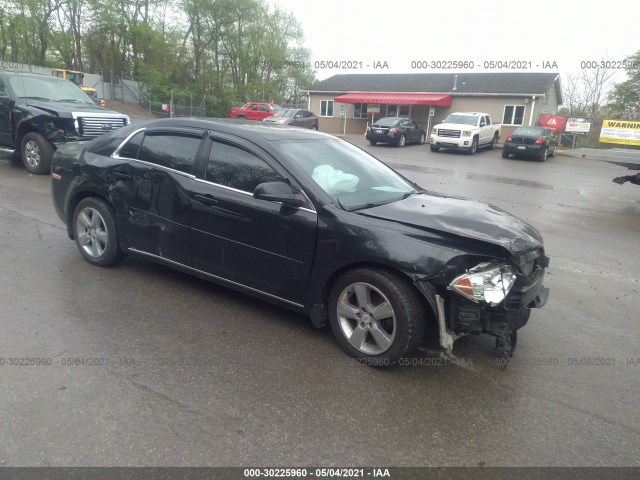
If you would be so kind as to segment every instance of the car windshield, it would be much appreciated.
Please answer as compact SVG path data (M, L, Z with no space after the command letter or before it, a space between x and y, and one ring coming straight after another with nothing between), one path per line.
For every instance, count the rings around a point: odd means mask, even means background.
M462 115L457 115L453 114L448 116L444 122L445 123L461 124L468 125L476 125L478 116Z
M513 133L513 135L536 136L540 136L544 135L544 129L539 127L518 127Z
M347 142L337 139L325 140L285 140L278 142L278 146L291 160L296 165L301 168L308 177L317 184L345 210L355 210L393 202L405 198L416 191L416 187L387 166L364 151Z
M13 76L8 80L17 97L30 98L34 98L57 101L67 101L77 103L95 104L79 87L69 81L59 80L52 77Z
M271 109L274 110L279 111L283 109L280 105L275 104L271 104Z
M272 115L275 117L283 117L290 118L294 117L298 110L294 109L283 109Z
M375 122L376 127L377 126L393 126L398 124L400 120L400 119L392 117L386 117L388 118L383 118Z

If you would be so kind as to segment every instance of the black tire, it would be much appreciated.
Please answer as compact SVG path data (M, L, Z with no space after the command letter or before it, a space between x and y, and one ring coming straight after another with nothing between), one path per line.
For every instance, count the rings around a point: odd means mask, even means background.
M507 152L503 150L502 153L502 158L504 159L508 159L510 156L511 155Z
M373 146L377 145L377 141L373 140L369 140L370 145Z
M311 128L311 130L317 131L318 129L319 128L315 125L312 125Z
M491 143L489 147L490 150L495 150L497 145L498 139L498 133L495 133Z
M406 144L406 137L403 133L399 139L396 145L399 147L404 147Z
M236 119L246 119L245 115L237 115Z
M420 136L418 144L423 145L425 143L426 139L426 134L424 133L423 132Z
M430 151L433 152L439 152L440 150L440 148L432 145L430 145Z
M329 314L331 327L338 343L347 353L361 362L371 366L383 368L396 365L400 359L412 354L424 339L425 324L423 308L415 290L395 274L384 270L361 268L346 272L339 277L332 288L329 300ZM376 309L381 310L380 316L376 318Z
M538 161L543 162L547 159L548 155L548 148L545 148L542 154L540 154L537 158Z
M557 146L554 146L554 147L551 153L548 154L548 157L554 157L556 156Z
M55 148L53 144L45 139L40 133L34 132L28 132L22 139L20 147L21 157L24 166L27 171L34 174L43 174L51 172L51 164L52 158Z
M83 257L91 264L102 267L113 265L122 259L125 255L120 248L117 233L117 226L113 209L107 202L100 198L94 197L89 197L80 201L75 209L71 220L75 241Z
M478 147L478 138L476 137L473 138L471 146L468 150L468 154L470 155L474 155L477 151Z

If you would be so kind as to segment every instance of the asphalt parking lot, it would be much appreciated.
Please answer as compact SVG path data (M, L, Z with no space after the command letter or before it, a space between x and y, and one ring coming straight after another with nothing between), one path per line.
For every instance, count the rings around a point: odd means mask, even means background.
M640 316L637 302L640 289L640 186L612 184L611 178L629 173L625 168L591 159L560 155L545 162L500 158L500 151L480 151L475 157L453 152L430 153L427 146L370 146L360 137L349 138L424 187L449 194L467 196L493 203L530 222L542 232L551 263L545 282L551 290L548 306L533 313L529 324L520 331L515 356L506 368L497 363L490 338L463 338L454 345L455 359L444 358L428 344L412 365L382 371L352 362L340 349L328 329L316 330L302 316L143 260L129 258L113 268L99 269L84 261L52 208L49 176L31 176L4 156L0 161L0 299L0 466L306 466L640 466ZM23 359L40 359L35 365L9 365Z

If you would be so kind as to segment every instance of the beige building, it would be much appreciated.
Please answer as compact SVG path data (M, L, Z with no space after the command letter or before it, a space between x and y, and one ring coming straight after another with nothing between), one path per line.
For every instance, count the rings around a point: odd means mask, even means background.
M442 121L450 112L461 111L485 112L490 114L494 123L502 123L501 138L509 134L519 125L534 125L540 114L556 114L562 101L560 79L557 73L509 73L488 73L380 74L353 74L335 75L310 87L307 91L309 95L308 108L319 117L319 131L334 133L364 134L367 126L373 120L388 116L410 117L426 129Z

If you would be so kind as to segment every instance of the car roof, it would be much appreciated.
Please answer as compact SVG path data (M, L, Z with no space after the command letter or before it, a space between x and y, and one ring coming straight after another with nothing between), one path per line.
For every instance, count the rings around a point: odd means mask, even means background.
M257 137L267 141L278 140L316 140L336 137L331 135L315 131L266 122L223 118L207 118L176 117L172 118L158 119L134 123L132 126L139 128L143 127L152 128L174 127L179 128L197 128L211 130L218 132L241 136L246 138Z

